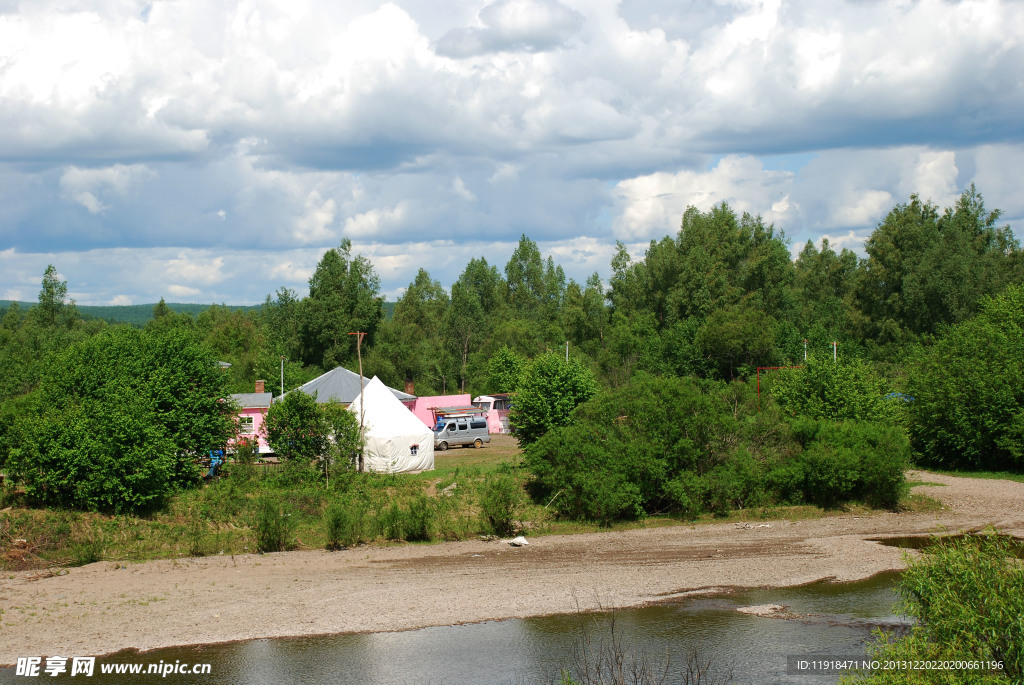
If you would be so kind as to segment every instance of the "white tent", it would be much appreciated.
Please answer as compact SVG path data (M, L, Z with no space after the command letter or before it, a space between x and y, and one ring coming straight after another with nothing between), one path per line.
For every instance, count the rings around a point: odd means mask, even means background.
M432 431L395 397L393 393L376 376L363 387L363 394L357 397L348 407L358 418L362 409L365 434L364 465L367 470L390 473L417 472L434 469L434 436Z

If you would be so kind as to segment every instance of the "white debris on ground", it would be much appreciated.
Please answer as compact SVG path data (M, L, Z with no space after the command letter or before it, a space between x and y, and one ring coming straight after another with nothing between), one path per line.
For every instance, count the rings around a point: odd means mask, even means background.
M518 547L522 546L529 545L529 543L524 536L518 536L508 541L510 545Z

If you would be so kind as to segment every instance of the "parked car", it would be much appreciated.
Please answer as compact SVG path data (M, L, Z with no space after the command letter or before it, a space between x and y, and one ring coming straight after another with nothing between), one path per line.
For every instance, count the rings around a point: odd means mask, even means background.
M453 445L472 445L478 448L490 441L486 417L473 417L447 417L439 420L434 428L434 446L436 450L444 451Z

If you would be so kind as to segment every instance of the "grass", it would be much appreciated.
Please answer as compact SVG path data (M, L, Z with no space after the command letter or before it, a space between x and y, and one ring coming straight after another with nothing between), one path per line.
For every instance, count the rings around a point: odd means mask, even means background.
M338 549L364 543L385 544L396 541L435 541L467 539L496 532L504 536L521 532L530 536L650 528L698 523L812 519L840 515L870 514L869 507L854 504L830 512L813 505L757 507L734 511L725 516L704 515L694 520L662 514L606 526L597 523L557 519L555 506L532 502L523 492L530 475L524 468L516 439L498 434L484 448L455 448L435 454L435 470L411 475L338 473L327 488L313 473L292 468L229 465L223 477L173 497L166 509L146 518L14 506L0 512L0 570L15 570L72 566L101 561L121 562L290 549ZM904 511L927 512L941 510L941 502L913 493L904 500ZM509 497L508 489L494 490L502 482L515 484L521 497Z

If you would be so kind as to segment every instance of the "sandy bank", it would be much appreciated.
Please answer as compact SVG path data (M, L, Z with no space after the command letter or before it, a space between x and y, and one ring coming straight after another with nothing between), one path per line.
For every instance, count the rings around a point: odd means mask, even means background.
M396 630L575 611L577 603L584 608L636 606L708 587L778 587L802 584L825 578L849 581L904 567L901 551L866 538L980 529L989 526L1024 537L1024 484L915 473L916 478L946 486L919 486L916 491L942 500L946 508L932 514L878 514L860 517L842 515L807 521L768 521L747 527L729 523L536 538L526 547L483 541L357 549L337 552L309 551L261 555L223 556L129 564L101 562L49 577L33 572L4 575L0 582L0 664L12 664L19 655L96 655L128 648L146 649L267 637Z

